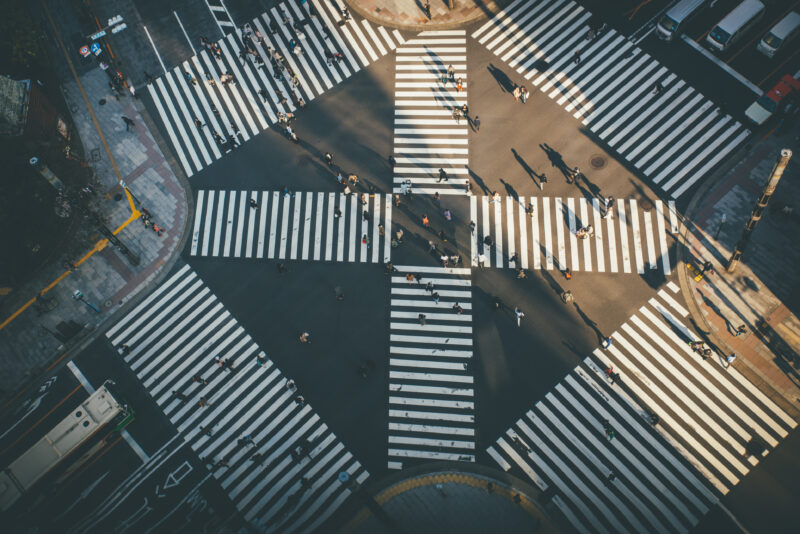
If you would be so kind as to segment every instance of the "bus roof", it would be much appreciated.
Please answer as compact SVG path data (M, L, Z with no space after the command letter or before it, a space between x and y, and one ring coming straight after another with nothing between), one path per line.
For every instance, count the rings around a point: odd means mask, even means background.
M739 29L744 23L762 11L765 6L760 0L744 0L721 21L717 26L729 33L733 33Z

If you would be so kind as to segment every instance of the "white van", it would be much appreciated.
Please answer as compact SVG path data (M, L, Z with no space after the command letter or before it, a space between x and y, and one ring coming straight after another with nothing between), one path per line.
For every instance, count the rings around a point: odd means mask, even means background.
M725 50L750 29L753 25L757 23L763 15L765 8L764 4L758 0L744 0L709 32L706 38L706 42L714 49L720 52Z
M671 41L679 32L682 26L702 10L709 0L681 0L667 12L659 21L656 26L657 33L658 37L664 40Z
M788 42L800 34L800 15L796 12L790 12L773 27L762 39L757 45L757 49L764 54L771 58Z

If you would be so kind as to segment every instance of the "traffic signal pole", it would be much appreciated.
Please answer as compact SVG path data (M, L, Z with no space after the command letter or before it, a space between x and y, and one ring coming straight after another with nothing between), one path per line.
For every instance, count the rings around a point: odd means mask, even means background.
M733 273L740 262L743 252L755 227L760 220L768 203L771 198L784 171L792 155L792 151L788 149L782 149L772 170L768 181L764 188L756 206L752 212L750 218L747 223L745 229L730 258L727 267L727 272Z

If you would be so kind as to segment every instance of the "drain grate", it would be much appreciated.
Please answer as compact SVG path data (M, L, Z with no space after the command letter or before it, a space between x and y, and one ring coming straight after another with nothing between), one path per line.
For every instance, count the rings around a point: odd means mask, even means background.
M590 164L592 168L597 169L601 169L605 166L607 161L605 157L601 155L593 155L590 160Z

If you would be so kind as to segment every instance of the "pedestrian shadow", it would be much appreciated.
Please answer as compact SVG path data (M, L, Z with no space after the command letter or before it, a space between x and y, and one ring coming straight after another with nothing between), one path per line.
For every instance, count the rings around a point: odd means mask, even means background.
M696 288L697 293L699 294L704 304L708 307L718 316L725 321L726 327L730 328L730 322L726 316L722 312L719 307L715 304L705 295L699 290L701 289Z
M481 176L476 173L470 168L468 168L468 172L471 180L473 180L477 186L481 189L483 193L487 195L490 193L490 189L486 185Z
M508 76L507 74L497 67L492 63L486 68L493 77L494 77L498 84L504 92L509 93L513 92L516 85Z
M540 176L536 174L534 170L530 167L522 156L521 157L515 148L511 148L511 152L512 152L516 160L532 180L540 186L541 180Z
M571 177L571 171L567 167L562 155L557 151L544 142L538 145L545 153L553 168L560 170L567 178Z
M590 319L582 310L577 302L573 302L573 305L579 315L586 325L590 327L594 331L598 338L598 342L602 342L606 338L602 333L597 326L596 322Z
M515 189L507 182L503 179L500 179L501 184L503 184L507 195L512 197L515 201L519 201L519 196Z

